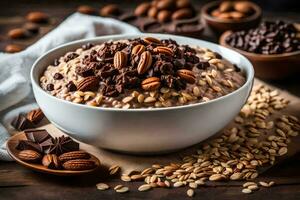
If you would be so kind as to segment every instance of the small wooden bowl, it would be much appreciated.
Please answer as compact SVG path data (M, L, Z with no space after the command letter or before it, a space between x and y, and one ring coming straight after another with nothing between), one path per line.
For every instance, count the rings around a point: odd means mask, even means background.
M255 76L259 78L271 80L277 80L284 79L293 75L300 72L300 51L295 51L295 52L279 54L271 55L267 55L252 53L242 50L233 47L226 43L226 39L233 31L225 31L221 36L219 42L221 45L234 50L238 52L248 58L253 65L255 70Z
M225 19L221 19L214 17L210 14L212 10L216 9L220 4L223 1L214 1L204 5L201 9L201 16L204 24L208 27L212 29L215 33L220 34L224 32L224 31L231 30L235 31L238 30L242 30L249 29L255 27L259 24L261 20L262 14L261 8L257 5L251 2L248 3L253 7L254 13L248 17L243 18L239 20Z
M17 155L18 155L19 150L16 149L19 140L26 140L26 135L22 132L14 135L8 140L6 145L9 155L18 163L22 165L27 168L32 169L32 170L45 173L50 174L62 176L67 176L80 175L90 173L94 171L99 168L100 164L100 163L99 159L94 156L90 154L91 158L95 163L95 168L87 170L82 170L78 171L59 169L61 170L50 169L46 167L39 163L33 163L25 162L19 159Z

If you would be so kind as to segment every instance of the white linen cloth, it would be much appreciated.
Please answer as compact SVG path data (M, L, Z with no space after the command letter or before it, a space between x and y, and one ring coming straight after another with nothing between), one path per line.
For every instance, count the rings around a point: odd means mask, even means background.
M35 60L44 53L57 46L75 40L87 38L91 38L96 36L118 34L130 34L139 33L138 29L130 25L114 19L91 16L75 13L68 17L65 21L34 44L21 52L13 54L0 53L0 114L2 125L0 122L0 160L11 160L5 149L5 142L9 136L10 129L9 121L13 117L10 115L16 115L21 111L27 111L35 105L18 108L25 103L33 103L34 99L32 96L30 82L30 69ZM9 112L10 117L7 116Z

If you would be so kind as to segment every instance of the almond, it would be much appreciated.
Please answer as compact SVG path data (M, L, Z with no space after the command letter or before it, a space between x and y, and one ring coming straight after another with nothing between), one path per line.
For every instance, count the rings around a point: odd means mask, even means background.
M52 154L47 154L46 156L45 154L42 160L42 162L43 166L44 166L50 169L59 169L61 165L60 166L60 162L57 156L58 155Z
M27 37L26 30L22 28L16 28L14 29L13 29L8 32L8 36L12 39L18 39Z
M185 19L193 17L194 13L193 10L192 10L189 8L184 8L180 9L176 11L172 14L172 19L175 20Z
M100 15L105 17L113 15L118 15L120 13L120 9L119 9L118 5L114 4L110 4L105 6L100 10Z
M233 11L234 12L230 12L230 16L234 19L240 19L246 16L241 12Z
M226 12L227 13L220 13L218 16L218 18L223 19L230 19L231 18L231 14Z
M143 38L143 41L148 44L160 44L161 43L159 39L151 37L147 37Z
M70 160L79 159L86 159L90 158L90 156L87 152L83 151L70 151L72 152L68 152L63 154L59 156L59 160L62 162L65 162Z
M27 114L27 119L32 122L32 123L37 124L44 118L44 115L41 109L36 109L34 110L33 110L28 113Z
M95 76L91 76L87 77L78 82L77 86L77 90L82 91L94 91L98 89L99 85L99 81L97 77Z
M49 17L46 13L42 12L30 12L26 17L27 20L34 23L43 23L48 21Z
M40 160L42 156L41 154L33 150L23 150L19 152L18 155L19 158L24 161L31 162L36 162Z
M177 0L176 3L176 8L180 9L181 8L185 8L190 7L191 3L190 0Z
M86 5L82 5L78 7L77 11L84 14L92 15L96 13L96 11L93 7Z
M160 86L161 82L160 84L160 79L156 77L152 77L148 78L142 81L141 85L144 90L149 91L157 90Z
M157 16L157 20L162 23L170 21L171 17L171 13L172 14L170 11L166 10L162 10L161 12L160 10Z
M183 80L188 83L192 84L195 83L196 79L195 75L194 74L191 70L183 69L181 69L177 71L178 76Z
M173 56L173 50L171 48L160 46L157 47L152 50L157 53L163 54L171 56Z
M225 1L221 3L219 7L219 11L222 12L227 12L233 9L233 3L229 1Z
M245 1L240 1L242 2L236 2L234 5L234 9L239 12L246 14L250 14L253 10L251 5L250 3Z
M212 16L214 17L218 17L221 13L217 8L215 11L214 9L211 13Z
M19 52L23 50L23 47L19 45L13 44L8 44L5 48L5 52L10 53L15 53Z
M114 58L114 67L118 69L120 69L126 67L127 63L127 56L124 52L120 51L119 51L115 53Z
M134 55L141 55L145 50L145 46L140 44L139 44L135 46L134 46L131 53Z
M148 51L146 51L142 53L137 68L138 74L144 74L150 67L152 63L152 56L150 52Z
M147 16L151 18L156 18L156 17L158 13L158 9L155 7L151 7L148 11Z
M83 159L74 159L76 160L72 160L66 161L63 165L64 169L70 170L74 170L76 171L92 169L96 167L95 162L91 160Z
M145 2L143 3L142 3L138 6L136 8L134 12L135 16L145 16L150 8L151 7L150 3L146 2Z
M156 7L158 10L167 10L172 9L175 5L173 0L161 0L157 2Z

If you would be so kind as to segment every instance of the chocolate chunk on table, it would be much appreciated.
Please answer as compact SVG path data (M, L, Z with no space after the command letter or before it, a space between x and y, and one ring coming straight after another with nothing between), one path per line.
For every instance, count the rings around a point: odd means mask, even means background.
M22 130L33 128L35 127L33 123L27 119L25 115L21 113L22 114L20 114L16 117L15 117L11 123L12 126L17 130L24 131Z

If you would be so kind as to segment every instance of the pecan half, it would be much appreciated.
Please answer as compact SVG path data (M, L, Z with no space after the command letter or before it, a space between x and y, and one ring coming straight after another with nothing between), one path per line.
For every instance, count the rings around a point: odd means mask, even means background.
M157 90L160 86L161 85L160 80L159 78L155 77L152 77L148 78L142 81L141 85L144 90L149 91Z
M151 37L147 37L143 38L143 41L148 44L160 44L161 42L159 39Z
M78 82L77 86L77 90L82 91L94 91L98 89L99 85L99 79L95 76L89 76L91 77L87 77Z
M181 69L177 71L178 76L183 80L188 83L192 84L195 83L196 79L195 75L194 74L191 70L183 69Z
M134 46L132 50L132 55L141 55L145 50L145 46L140 44L139 44L135 46Z
M180 9L176 11L172 14L172 19L175 20L185 19L193 17L194 13L193 10L192 10L189 8L184 8Z
M123 68L127 66L127 55L123 52L121 51L119 51L115 53L114 58L114 67L118 69L119 69Z
M146 51L142 53L137 68L138 74L144 74L150 67L152 63L152 56L150 52L148 51Z
M36 162L40 160L42 156L41 155L41 154L33 150L22 150L24 151L20 151L18 154L18 156L21 160L29 162Z
M68 152L63 154L59 156L59 160L62 162L65 162L69 160L80 159L86 159L90 158L90 156L87 152L83 151L70 151L72 152Z
M65 169L70 170L86 170L95 168L96 166L94 161L85 159L76 159L74 160L70 160L64 163L63 166Z
M173 56L173 50L171 48L160 46L157 47L152 50L156 53L165 54L166 55Z

